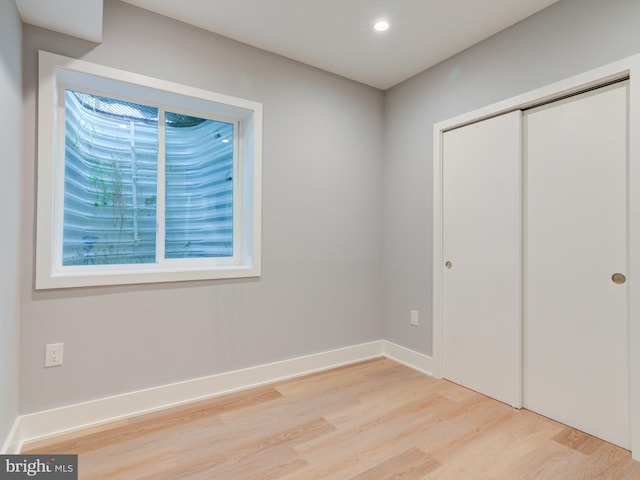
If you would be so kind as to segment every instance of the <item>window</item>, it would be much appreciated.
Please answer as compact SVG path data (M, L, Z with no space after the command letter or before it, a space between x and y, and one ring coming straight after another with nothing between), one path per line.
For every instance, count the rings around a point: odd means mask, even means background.
M251 102L42 52L40 56L36 289L259 276L260 272L260 149L261 105Z

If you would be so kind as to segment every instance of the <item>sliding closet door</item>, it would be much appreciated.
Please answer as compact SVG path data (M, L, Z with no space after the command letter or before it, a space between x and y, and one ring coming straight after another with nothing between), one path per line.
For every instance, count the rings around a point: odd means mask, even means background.
M628 87L627 82L606 87L526 112L524 116L524 154L526 182L526 204L524 364L524 403L525 407L624 447L629 448L629 367L627 321L627 223Z
M521 112L514 112L446 132L443 141L443 257L441 266L443 282L443 377L514 406L521 406L521 208Z

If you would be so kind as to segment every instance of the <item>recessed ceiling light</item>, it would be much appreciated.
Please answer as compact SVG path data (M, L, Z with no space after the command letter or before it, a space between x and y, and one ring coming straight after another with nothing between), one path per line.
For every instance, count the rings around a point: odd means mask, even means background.
M379 20L381 21L376 22L374 26L374 29L377 31L381 32L385 31L389 28L389 24L388 22L384 20Z

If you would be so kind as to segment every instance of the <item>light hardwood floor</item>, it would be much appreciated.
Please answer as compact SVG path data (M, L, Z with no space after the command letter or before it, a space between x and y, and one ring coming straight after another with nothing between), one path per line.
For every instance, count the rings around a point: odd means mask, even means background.
M138 480L148 479L283 480L330 479L379 480L392 479L415 480L449 479L462 480L586 479L613 480L640 479L640 463L632 461L629 452L526 410L517 410L447 381L431 378L387 359L377 359L125 420L26 446L22 453L79 453L79 479Z

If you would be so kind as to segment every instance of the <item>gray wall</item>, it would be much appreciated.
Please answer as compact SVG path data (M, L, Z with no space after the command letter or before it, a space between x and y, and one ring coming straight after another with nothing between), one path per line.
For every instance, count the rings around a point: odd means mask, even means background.
M384 338L426 354L432 353L432 196L433 124L477 108L517 95L625 57L640 53L640 2L635 0L562 0L543 11L387 91L385 98L385 146L383 176L383 246ZM409 322L409 309L420 310L421 327L410 327Z
M25 25L24 42L25 188L21 199L24 209L22 272L22 333L20 367L21 414L148 387L155 386L380 339L382 334L381 272L383 92L362 85L113 0L105 0L104 41L98 45ZM37 59L38 48L126 70L261 102L264 106L263 193L263 277L257 280L215 281L35 292L33 288L34 227ZM51 342L65 342L63 367L43 369L43 346Z
M19 126L7 115L0 130L10 171L22 175L22 192L3 175L3 220L21 229L20 275L22 331L20 348L20 412L24 413L384 338L423 353L431 354L431 287L432 129L433 123L640 52L640 3L636 0L565 0L384 93L113 0L105 0L104 42L98 45L30 26L24 28L24 103L25 147L23 167L17 163ZM37 49L45 50L264 103L263 275L262 279L92 288L42 292L33 291ZM14 304L18 241L9 228L4 230L0 293L9 300L2 303L2 354L0 384L4 396L15 385L15 341L18 312ZM0 11L3 67L0 88L10 104L18 100L20 79L17 41L4 39L20 33L11 1ZM43 345L52 342L65 342L65 366L44 370ZM2 399L4 427L15 417L16 395ZM409 326L410 309L420 311L420 327Z
M21 165L22 105L21 85L22 81L21 57L22 49L22 28L20 18L13 1L0 2L0 94L2 98L3 113L0 117L0 144L2 148L2 173L0 177L0 217L2 224L0 231L0 449L8 434L18 413L18 368L19 318L19 264L20 198L19 183Z

